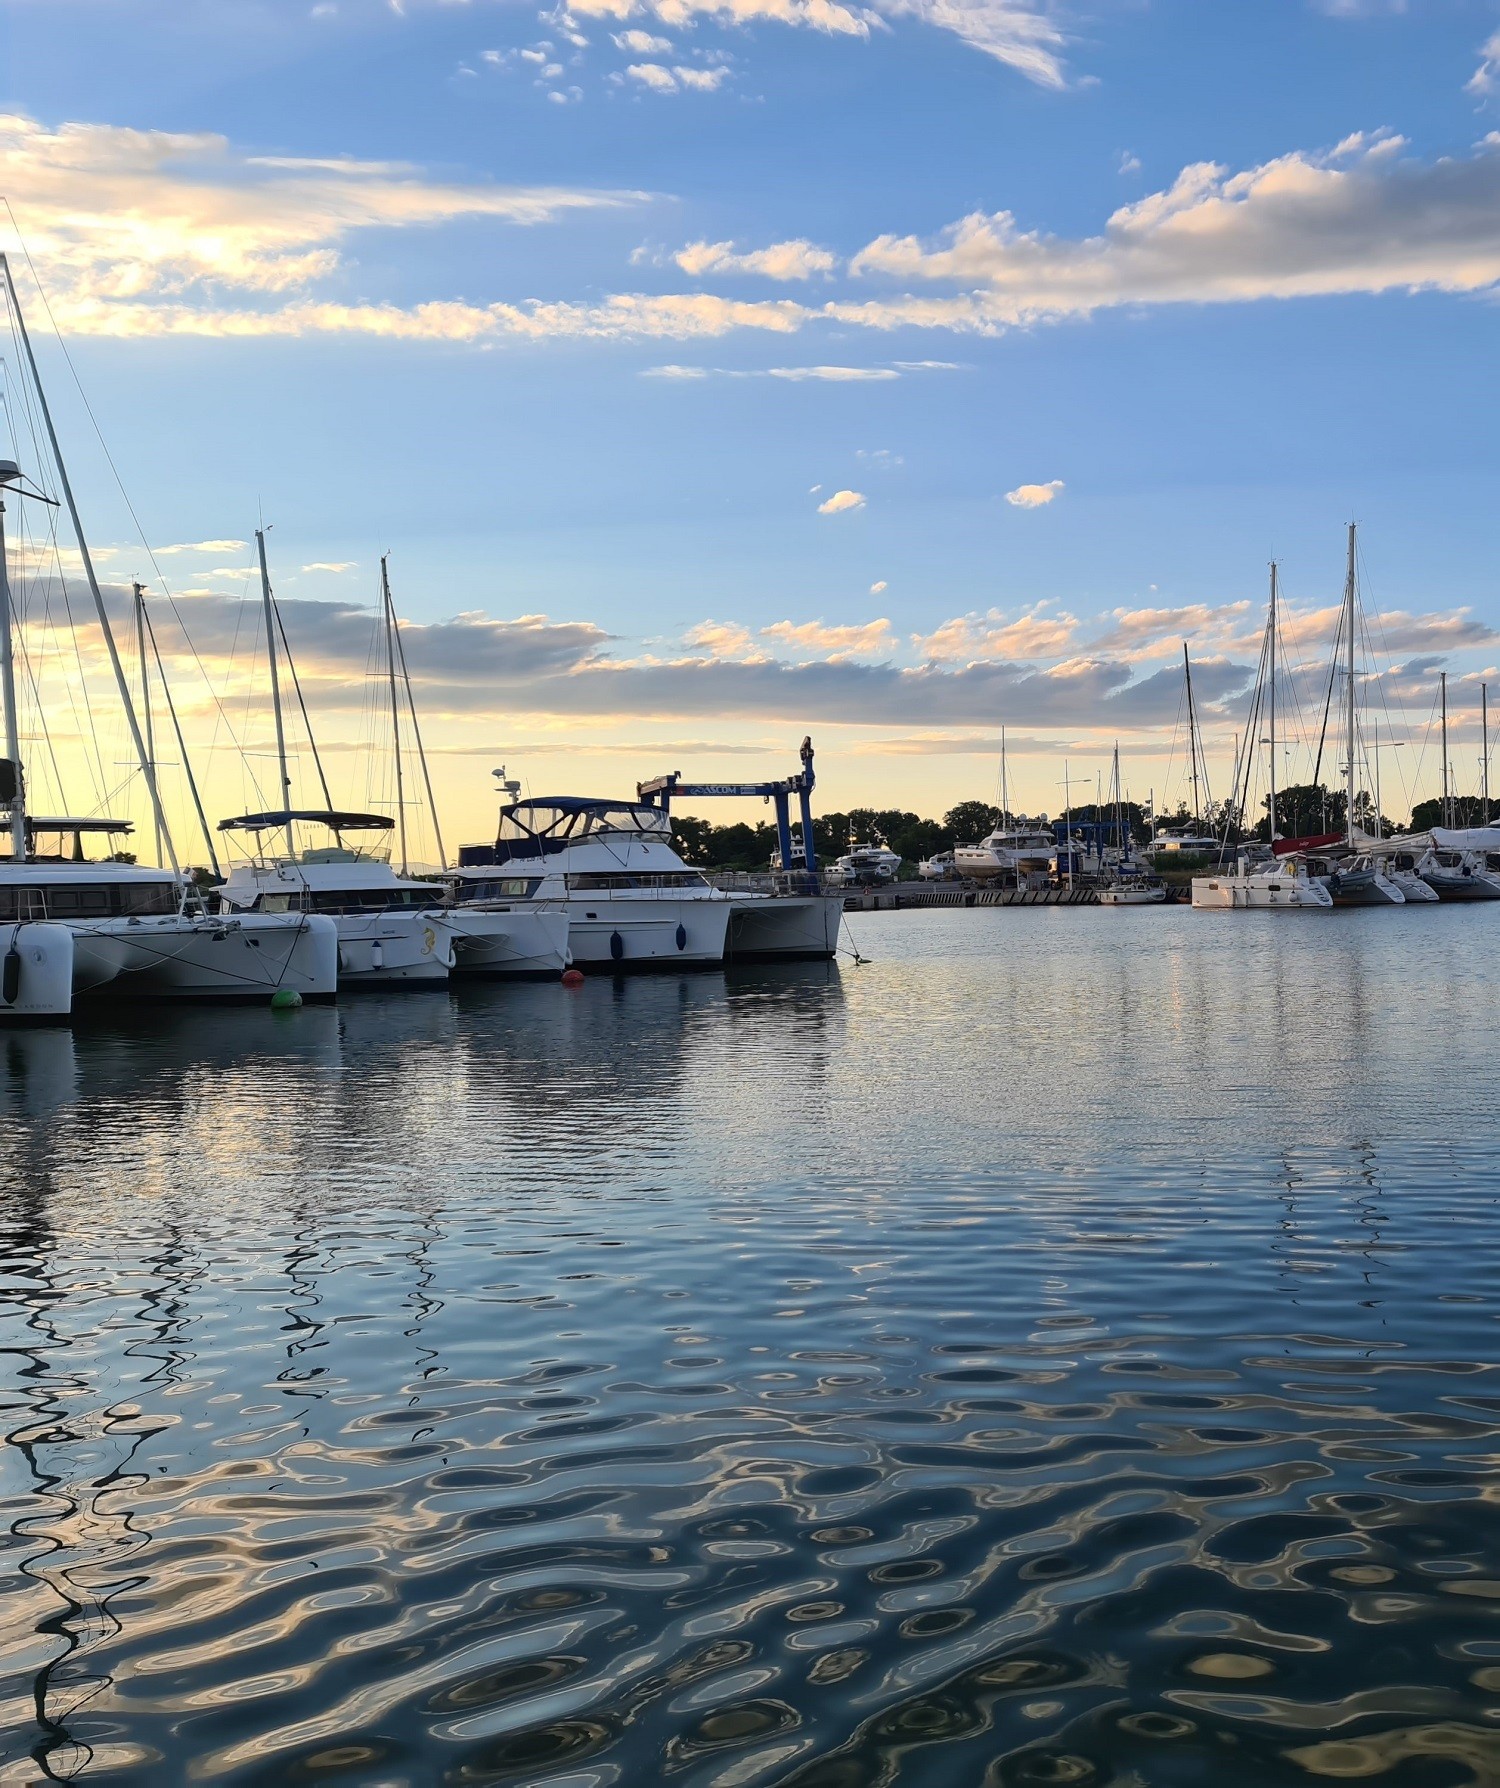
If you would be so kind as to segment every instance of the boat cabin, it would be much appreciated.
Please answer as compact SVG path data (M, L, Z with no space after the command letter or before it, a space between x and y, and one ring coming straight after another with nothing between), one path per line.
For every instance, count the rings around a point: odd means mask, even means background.
M139 866L115 853L98 860L84 855L84 838L101 836L109 842L132 832L132 822L107 818L27 816L28 855L24 861L0 857L0 922L42 922L177 915L182 906L186 884L171 869Z
M389 816L330 810L282 810L241 816L220 822L220 832L245 832L254 838L254 856L250 862L235 865L218 893L222 904L237 910L271 913L310 912L334 916L428 909L443 901L445 890L440 884L396 874L386 849L360 849L345 843L345 833L387 834L395 824ZM267 834L290 835L293 825L313 825L333 833L335 844L294 851L266 851L264 843Z

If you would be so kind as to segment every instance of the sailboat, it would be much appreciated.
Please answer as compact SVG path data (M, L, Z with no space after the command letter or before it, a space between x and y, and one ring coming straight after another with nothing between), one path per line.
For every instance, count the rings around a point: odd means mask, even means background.
M93 565L7 258L0 255L0 278L79 555L152 811L156 835L170 866L150 867L122 860L115 843L134 829L130 821L108 816L40 816L28 808L14 664L16 619L0 499L0 695L4 705L6 758L0 765L0 798L12 851L0 861L0 915L13 926L0 961L0 1019L66 1017L87 998L208 1001L269 998L288 989L303 998L332 998L336 990L336 940L331 923L311 915L225 917L208 912L200 893L178 863L161 800L153 752L146 743ZM60 505L23 475L15 459L0 460L0 497ZM102 839L110 854L104 861L86 858L86 840Z
M1277 855L1276 708L1277 653L1278 567L1272 560L1267 623L1246 738L1243 777L1245 792L1250 788L1251 742L1256 735L1263 701L1267 711L1270 758L1268 811L1272 858L1256 860L1242 847L1235 869L1192 878L1191 903L1194 908L1277 910L1332 909L1332 896L1322 880L1309 875L1305 861L1293 852Z
M1406 904L1406 893L1386 872L1382 854L1369 848L1380 841L1365 836L1355 823L1355 793L1359 743L1356 691L1356 659L1358 626L1356 524L1348 524L1347 562L1342 629L1346 646L1344 721L1345 743L1345 836L1341 850L1334 854L1309 853L1306 860L1310 874L1324 878L1334 906L1389 906Z
M1119 748L1116 742L1113 758L1114 828L1117 854L1115 876L1099 890L1099 904L1107 906L1125 906L1163 904L1166 897L1165 886L1160 879L1133 863L1130 850L1131 842L1125 821L1120 777Z

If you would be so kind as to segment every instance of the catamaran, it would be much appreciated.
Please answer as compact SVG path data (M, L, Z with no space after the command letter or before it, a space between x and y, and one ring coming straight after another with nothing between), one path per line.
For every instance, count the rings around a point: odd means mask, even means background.
M197 1000L264 999L289 989L304 998L332 998L336 990L336 941L331 923L314 916L225 917L210 913L195 885L179 866L162 803L153 748L147 744L98 583L7 259L0 255L0 278L86 578L153 815L156 837L171 866L150 868L125 859L114 844L132 831L132 822L107 816L38 816L28 811L14 662L16 621L3 516L5 496L57 507L59 502L23 476L15 459L0 460L0 697L4 706L6 757L0 765L0 802L11 847L9 858L0 858L0 913L13 927L0 961L0 1018L67 1017L79 999ZM104 860L87 859L85 840L102 838L109 854ZM143 697L149 730L149 684L142 652Z

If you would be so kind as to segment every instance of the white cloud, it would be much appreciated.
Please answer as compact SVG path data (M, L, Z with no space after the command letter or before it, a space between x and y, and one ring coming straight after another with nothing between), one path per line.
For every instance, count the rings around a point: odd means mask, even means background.
M881 618L864 624L828 625L821 621L798 623L786 620L763 627L760 634L795 650L835 659L875 655L892 651L896 644L889 620Z
M1465 91L1481 99L1487 98L1500 87L1500 31L1495 31L1481 47L1479 65L1465 86Z
M888 584L886 580L878 580L870 585L870 595L877 595L883 594L888 589Z
M1055 479L1045 483L1025 483L1005 493L1006 502L1012 506L1029 509L1044 506L1053 502L1065 487L1063 481Z
M878 0L879 10L889 18L913 17L935 28L953 32L969 45L1012 67L1037 84L1056 89L1066 85L1062 57L1068 39L1049 11L1026 0Z
M613 35L612 40L617 47L627 53L638 56L646 56L670 53L673 47L671 40L633 28Z
M244 540L234 539L213 539L190 543L179 543L155 547L153 551L157 557L186 553L220 555L245 549L249 543Z
M357 568L357 562L351 561L343 562L315 562L301 566L301 570L305 573L319 572L341 574Z
M1121 153L1118 165L1118 172L1124 177L1141 171L1143 165L1140 158L1132 152L1127 150Z
M1013 619L994 609L984 614L972 613L946 621L928 635L912 635L912 645L927 661L969 663L1057 658L1072 650L1080 623L1067 613L1048 614L1048 603L1040 603Z
M863 494L847 489L840 489L818 506L818 513L824 515L840 514L863 508L866 500Z
M671 71L665 66L655 63L635 63L627 66L624 72L627 77L654 91L665 93L677 92L677 83Z
M789 382L885 382L899 378L901 374L892 367L862 367L828 364L771 367L752 369L709 368L666 364L643 369L642 376L682 380L701 380L712 376L738 380L768 378ZM889 456L873 456L879 463L890 463Z
M194 333L234 332L212 322L214 304L227 292L255 303L304 291L341 271L340 246L357 230L421 228L472 217L536 225L573 210L617 206L642 196L545 187L435 182L407 163L246 155L213 133L170 133L73 122L51 131L22 114L0 115L0 189L15 194L19 219L33 256L47 268L59 322L80 332L106 334L169 333L184 325ZM275 312L245 310L247 334Z
M671 258L690 277L745 273L780 281L805 281L817 275L832 274L837 264L834 255L804 239L795 239L774 244L762 249L738 252L733 242L695 242L676 252Z
M825 314L882 327L907 321L981 330L1129 304L1226 302L1393 290L1481 291L1500 282L1500 139L1481 142L1470 157L1425 164L1404 158L1405 139L1381 132L1353 135L1327 152L1289 154L1238 174L1210 162L1186 167L1171 187L1115 211L1100 236L1074 241L1020 230L1012 214L973 215L952 226L935 245L910 237L879 237L850 263L855 272L968 287L962 295L933 303L907 297L874 307L827 305Z
M727 65L722 64L709 68L697 68L675 64L673 72L683 87L692 91L713 92L728 79L731 71Z
M745 662L762 662L766 656L746 627L736 623L723 623L710 620L697 624L684 634L684 642L716 659L727 659Z
M726 26L774 23L837 37L868 38L873 29L886 28L887 22L912 20L936 30L949 32L1043 86L1060 89L1065 83L1062 57L1068 38L1043 0L872 0L871 4L845 4L840 0L569 0L567 14L623 21L634 18L652 19L671 32L689 29L701 18ZM634 29L619 34L622 39L649 36ZM625 44L634 53L650 53Z

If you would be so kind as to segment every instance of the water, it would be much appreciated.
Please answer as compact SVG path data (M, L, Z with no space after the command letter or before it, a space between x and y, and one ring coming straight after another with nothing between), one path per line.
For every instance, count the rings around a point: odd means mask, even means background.
M8 1036L0 1134L4 1456L0 1784L400 1784L830 1788L1377 1781L1386 1788L1500 1781L1500 1570L1496 1243L1500 914L1447 907L1392 916L1047 910L854 916L865 965L349 1001L335 1012L195 1014Z

